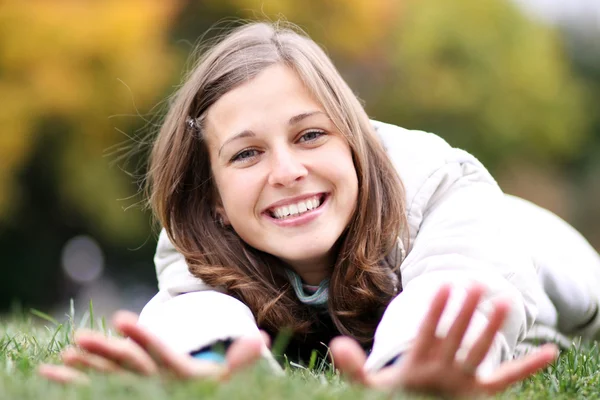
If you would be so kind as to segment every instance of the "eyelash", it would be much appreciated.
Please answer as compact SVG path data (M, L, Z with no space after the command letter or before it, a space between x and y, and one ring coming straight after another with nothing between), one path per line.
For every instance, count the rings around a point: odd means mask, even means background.
M320 130L312 130L306 132L302 134L299 140L300 142L305 143L313 142L317 140L322 136L325 135L325 132ZM245 153L253 152L257 154L258 150L250 148L248 148L241 151L232 157L231 162L240 163L248 162L257 155L250 156L241 158L241 156ZM310 134L317 134L318 136L312 139L301 141L302 138Z
M248 157L242 158L241 157L244 153L253 152L259 152L255 149L248 148L250 149L245 149L236 154L233 158L232 156L231 162L248 162L253 156L252 157Z
M325 132L320 130L312 130L304 133L300 138L301 139L307 135L312 134L318 134L318 136L316 138L304 141L305 142L313 142L317 140L322 136L325 135Z

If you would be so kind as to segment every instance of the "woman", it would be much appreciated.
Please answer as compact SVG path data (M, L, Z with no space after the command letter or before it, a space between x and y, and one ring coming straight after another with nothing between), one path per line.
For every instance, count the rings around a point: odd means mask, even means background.
M43 366L40 373L59 382L83 378L73 367L86 366L105 371L118 370L125 364L139 373L154 374L161 365L183 377L226 376L262 357L272 359L259 329L271 336L290 328L294 342L285 354L301 359L321 342L329 343L337 367L355 381L373 386L460 396L496 392L540 369L557 356L553 344L512 362L516 347L526 336L541 306L541 323L568 332L596 334L598 254L574 231L535 206L503 195L491 176L473 156L449 146L437 136L370 121L362 107L321 49L310 39L284 26L256 23L236 29L205 54L174 98L151 155L149 174L150 202L165 232L160 237L156 260L160 292L144 309L138 326L135 316L121 313L114 319L117 329L134 340L107 339L92 333L81 334L76 342L86 352L65 351L65 366ZM540 229L515 216L518 211L528 218L541 215L541 222L574 243L569 249L585 256L581 269L586 276L560 283L564 292L548 290L566 266L556 263L539 265L531 247L514 235L522 226ZM228 347L224 360L215 349L215 345ZM557 250L547 241L541 252ZM575 291L581 294L574 302L569 296Z

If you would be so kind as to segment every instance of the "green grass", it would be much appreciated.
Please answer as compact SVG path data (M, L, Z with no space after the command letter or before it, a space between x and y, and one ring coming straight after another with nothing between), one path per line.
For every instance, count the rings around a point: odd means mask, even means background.
M151 400L176 399L286 399L294 400L319 399L376 399L407 398L400 394L392 396L347 384L324 365L317 363L312 370L289 367L285 377L276 377L268 373L265 367L259 366L235 377L227 383L219 384L210 381L178 382L169 379L143 378L132 375L110 376L93 375L89 386L64 386L48 382L35 375L36 366L41 362L58 362L59 351L70 343L73 331L80 327L91 327L111 334L103 319L96 319L90 304L90 311L76 323L72 313L61 323L37 311L28 315L0 319L0 399L46 399L50 400L77 399ZM499 398L544 399L600 398L600 351L596 344L581 349L565 352L553 366L503 393Z

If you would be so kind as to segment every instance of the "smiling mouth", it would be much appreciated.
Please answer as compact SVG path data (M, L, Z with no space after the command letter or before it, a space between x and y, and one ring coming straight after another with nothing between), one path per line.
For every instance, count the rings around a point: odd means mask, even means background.
M273 208L267 211L268 215L277 220L285 220L300 216L321 207L328 195L324 193L287 205Z

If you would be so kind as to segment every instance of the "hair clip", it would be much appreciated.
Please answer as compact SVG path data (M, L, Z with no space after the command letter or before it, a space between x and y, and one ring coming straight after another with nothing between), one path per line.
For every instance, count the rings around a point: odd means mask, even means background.
M197 123L195 119L188 116L186 120L186 124L192 129L196 131L200 131L199 130Z

